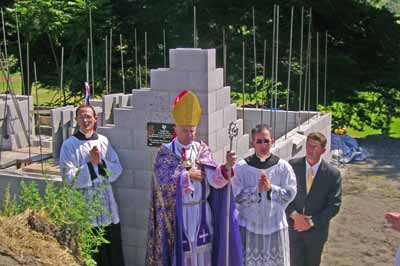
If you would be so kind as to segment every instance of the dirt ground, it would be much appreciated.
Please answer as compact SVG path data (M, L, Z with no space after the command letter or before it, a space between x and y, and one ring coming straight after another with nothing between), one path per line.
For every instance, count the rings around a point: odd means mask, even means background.
M379 136L371 136L367 138L358 140L361 146L368 151L370 157L365 161L339 166L343 177L343 199L341 211L334 219L331 224L329 239L324 249L322 266L383 266L394 265L395 256L397 248L400 244L400 232L393 231L384 220L384 213L388 211L395 211L400 212L400 153L400 139L395 139Z
M23 213L12 217L0 217L0 266L80 266L77 260L65 246L61 246L54 236L51 236L56 232L54 227L49 224L45 216L34 214L28 210Z

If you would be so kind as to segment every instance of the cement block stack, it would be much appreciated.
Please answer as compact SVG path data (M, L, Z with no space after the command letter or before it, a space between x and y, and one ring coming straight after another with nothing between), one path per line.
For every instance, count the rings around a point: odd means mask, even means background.
M3 138L1 150L13 150L21 148L27 147L29 143L27 136L31 136L35 134L34 128L33 111L33 100L32 96L14 96L16 101L14 103L13 97L9 94L0 94L0 120L1 134ZM21 117L18 114L17 110L19 110ZM25 127L26 132L27 133L23 132ZM6 132L7 136L4 136Z

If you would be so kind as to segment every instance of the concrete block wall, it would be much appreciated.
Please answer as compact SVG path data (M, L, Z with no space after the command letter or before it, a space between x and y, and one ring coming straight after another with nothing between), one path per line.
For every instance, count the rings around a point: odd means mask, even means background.
M324 114L326 115L317 114L297 127L288 132L287 137L283 136L276 140L274 147L272 148L272 152L277 155L284 159L288 160L294 158L301 157L305 155L305 150L306 138L309 133L314 132L321 132L326 136L327 140L327 144L326 151L323 155L324 159L330 160L331 156L330 150L331 144L331 121L332 117L331 114Z
M53 157L54 161L59 159L60 151L61 146L64 139L63 138L64 126L68 122L64 120L66 119L62 119L62 115L63 111L71 112L72 111L73 113L74 108L71 104L67 106L61 107L59 108L51 109L50 114L51 118L52 136L52 147Z
M216 69L215 58L215 49L174 49L169 51L170 61L170 68L164 68L151 70L150 77L150 88L145 88L132 90L130 103L125 106L116 106L116 96L103 96L103 110L105 117L103 126L98 128L98 132L108 137L119 156L124 170L121 177L114 183L114 191L119 204L123 236L123 246L125 253L126 265L131 266L140 266L144 265L146 243L147 239L147 224L150 199L150 188L153 172L153 166L156 154L160 148L147 146L147 122L164 123L174 123L172 116L172 105L175 98L182 90L187 89L192 90L199 98L202 108L202 115L196 137L208 143L217 162L222 163L224 160L225 152L229 149L228 126L231 121L237 122L239 127L239 134L232 144L239 155L247 153L249 149L249 136L243 133L243 120L237 119L236 110L236 105L230 103L230 87L223 87L223 69ZM112 120L108 119L112 114Z
M22 148L28 146L29 142L24 132L23 128L25 127L28 136L32 136L35 135L34 127L33 106L33 96L15 96L18 106L15 106L12 95L0 94L0 128L2 129L0 134L4 134L4 127L7 127L7 132L10 138L3 138L2 147L0 147L4 150L14 150L18 148ZM18 108L22 117L20 118L18 115L17 108ZM7 124L4 124L4 121L7 121ZM6 117L3 116L6 114Z
M113 112L114 108L124 107L131 106L131 101L132 95L130 94L116 93L114 94L104 95L102 99L101 109L102 111L102 115L98 117L100 117L99 125L104 126L102 125L113 124Z
M282 110L274 111L252 108L244 108L244 119L245 123L244 125L245 133L250 134L252 129L258 124L262 123L267 124L271 128L276 139L277 139L284 135L286 130L286 114L288 122L287 128L288 132L300 125L317 114L316 112L292 111L287 112ZM237 108L237 116L243 119L243 108Z
M288 160L292 158L300 157L305 155L305 147L306 137L309 133L318 131L324 134L328 138L327 148L327 152L322 156L326 159L330 159L331 119L332 119L331 114L322 115L316 112L300 111L299 112L293 111L288 111L288 132L285 137L286 121L286 111L278 111L274 112L269 110L250 108L244 108L244 133L251 135L251 129L262 122L270 126L273 134L274 132L276 142L272 149L273 153L282 158ZM243 118L243 108L237 108L237 116ZM274 130L274 121L276 121Z

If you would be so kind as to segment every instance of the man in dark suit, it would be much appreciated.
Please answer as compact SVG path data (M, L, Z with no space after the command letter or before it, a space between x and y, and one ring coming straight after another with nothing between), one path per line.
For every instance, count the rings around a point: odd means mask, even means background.
M331 219L338 213L341 203L341 179L340 172L320 157L325 152L327 140L323 134L318 132L308 134L306 145L306 155L307 156L289 161L292 166L296 176L297 182L297 194L294 200L289 205L286 210L289 224L290 254L291 266L316 266L320 265L322 251L325 243L328 237L329 225Z

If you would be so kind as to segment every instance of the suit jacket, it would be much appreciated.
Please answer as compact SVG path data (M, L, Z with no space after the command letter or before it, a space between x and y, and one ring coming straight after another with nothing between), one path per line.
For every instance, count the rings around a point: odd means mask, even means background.
M310 191L307 196L306 189L306 157L294 159L289 161L295 173L297 181L297 193L295 198L289 205L286 210L288 219L289 226L293 228L293 220L289 217L293 211L307 215L312 216L314 227L307 231L312 234L318 231L327 237L330 221L339 211L341 203L341 179L340 172L335 168L327 163L326 161L322 160L314 180Z

